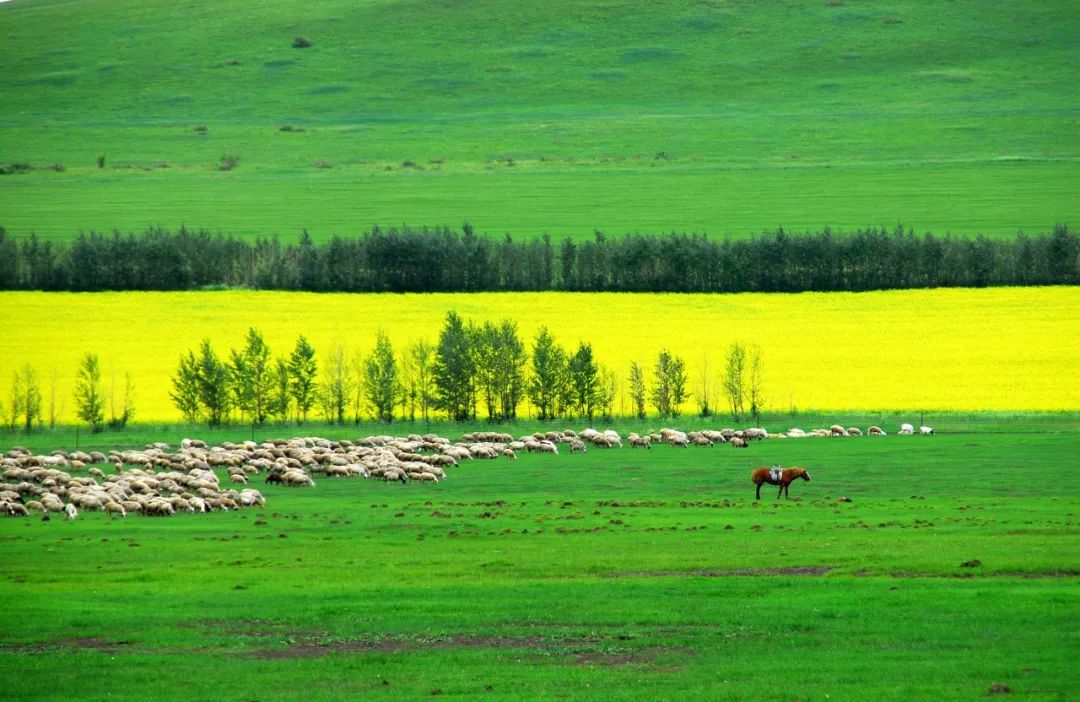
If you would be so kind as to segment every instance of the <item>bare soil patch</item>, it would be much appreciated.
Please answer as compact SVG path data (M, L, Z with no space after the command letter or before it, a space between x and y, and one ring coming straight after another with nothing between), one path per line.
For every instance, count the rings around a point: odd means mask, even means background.
M484 636L457 635L442 637L420 638L386 638L311 642L297 641L282 649L252 651L249 655L257 658L274 659L321 657L333 652L356 652L389 653L443 649L549 649L554 645L595 645L599 639L584 637L562 640L547 640L539 636Z
M5 650L23 653L44 653L60 649L92 650L108 653L115 653L125 651L135 651L132 641L111 641L97 637L66 637L63 638L24 644L6 644L0 645L0 650Z
M705 569L675 570L651 570L615 571L603 574L606 577L616 578L637 577L752 577L785 576L816 577L824 576L834 570L834 566L793 566L778 568L750 568L715 570Z

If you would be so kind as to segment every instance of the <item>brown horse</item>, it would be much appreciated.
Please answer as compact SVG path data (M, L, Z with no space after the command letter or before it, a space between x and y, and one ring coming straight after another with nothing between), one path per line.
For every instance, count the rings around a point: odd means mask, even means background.
M806 481L812 480L809 474L804 468L798 467L783 468L779 466L772 468L762 467L754 469L752 473L752 480L756 486L756 499L760 500L760 492L762 485L766 483L779 486L778 499L781 495L788 496L788 490L791 482L800 478Z

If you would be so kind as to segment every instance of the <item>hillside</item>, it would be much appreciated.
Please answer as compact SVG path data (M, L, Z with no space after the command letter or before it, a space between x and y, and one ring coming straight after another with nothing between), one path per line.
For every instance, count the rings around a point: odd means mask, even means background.
M293 3L17 0L0 5L1 62L0 165L29 163L34 171L0 176L0 223L13 235L69 239L79 231L189 225L245 235L295 235L306 227L317 240L387 224L458 224L468 218L481 232L591 237L596 228L610 232L679 230L742 235L781 225L791 230L908 224L921 231L1010 235L1019 230L1046 231L1080 211L1080 140L1074 126L1080 110L1080 71L1074 61L1080 17L1068 3L933 3L561 2L534 3L396 1ZM218 167L227 154L239 159L230 171ZM300 35L312 41L310 48L292 48Z

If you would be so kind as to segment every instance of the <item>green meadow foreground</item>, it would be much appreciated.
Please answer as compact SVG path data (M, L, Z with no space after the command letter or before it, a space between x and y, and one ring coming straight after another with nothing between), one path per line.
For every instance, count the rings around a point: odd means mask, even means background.
M743 451L724 447L591 450L584 454L464 462L439 484L390 484L373 480L320 478L315 489L257 485L269 499L265 508L160 519L83 514L76 520L0 519L0 600L9 614L0 633L0 668L6 671L4 695L19 699L144 699L158 695L189 699L417 699L438 695L512 699L976 699L1002 684L1024 699L1071 700L1080 683L1075 664L1080 599L1080 485L1065 473L1080 452L1075 420L997 419L936 426L939 436L768 440ZM773 486L755 503L750 468L778 464L806 466L813 480L792 484L790 500L776 500Z
M591 238L595 228L616 236L629 232L706 231L714 235L744 236L783 225L790 231L907 225L924 232L1002 236L1050 230L1080 213L1080 140L1075 124L1080 108L1074 41L1080 22L1074 4L1048 0L1019 3L818 0L798 3L556 0L539 3L323 0L298 11L291 1L88 0L80 3L20 0L0 5L0 93L6 98L0 126L0 191L0 224L13 236L71 240L81 231L139 231L148 226L205 228L251 238L276 234L291 242L306 228L316 240L366 231L373 225L459 225L468 218L480 233ZM297 36L311 40L309 48L292 48Z

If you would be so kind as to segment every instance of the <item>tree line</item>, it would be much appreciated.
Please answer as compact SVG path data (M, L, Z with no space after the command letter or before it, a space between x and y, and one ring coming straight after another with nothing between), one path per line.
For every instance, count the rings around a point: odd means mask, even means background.
M630 364L626 392L617 372L596 360L591 343L581 341L575 349L562 346L545 326L527 344L512 320L472 322L450 311L435 343L422 339L396 351L388 335L378 331L373 350L366 354L347 352L343 344L337 344L320 357L303 335L288 354L274 357L258 329L249 329L243 347L218 355L209 339L182 355L172 379L172 401L188 422L209 424L306 422L317 411L324 421L341 424L371 420L380 422L432 420L514 422L523 406L531 406L537 419L611 420L617 414L616 400L629 396L630 415L644 420L650 408L661 418L679 417L691 395L685 360L663 348L649 372L636 362ZM728 352L729 360L720 385L734 419L761 414L763 392L760 349L735 343ZM712 415L707 385L698 403L700 416Z
M370 353L351 352L339 342L320 355L302 334L288 353L275 356L258 328L248 329L242 346L220 354L208 338L180 355L169 385L171 402L188 423L215 426L235 424L303 424L315 415L329 423L451 420L513 423L524 407L541 421L568 419L609 421L616 416L678 418L691 398L696 400L698 417L716 415L721 397L727 414L737 421L749 416L756 422L765 406L761 349L736 342L728 349L722 372L714 378L705 362L694 388L684 358L662 348L651 366L632 361L625 376L597 360L590 342L580 341L576 347L563 347L545 326L530 341L522 340L514 320L474 322L450 311L435 342L420 338L397 351L387 334L377 331ZM135 417L134 386L130 373L105 383L98 354L85 353L76 368L73 398L76 417L93 431L124 428ZM0 398L0 417L7 429L37 430L46 424L55 427L64 413L64 402L57 390L58 375L54 371L44 392L38 370L27 364L15 371L7 404Z
M831 231L791 234L780 229L744 239L715 239L703 234L629 234L612 238L597 230L590 241L554 240L550 235L519 241L510 236L478 235L467 221L459 231L444 228L375 228L357 237L336 236L317 245L305 230L295 244L283 244L276 236L249 241L206 231L149 229L140 234L81 234L71 243L44 241L33 235L17 242L0 227L0 288L57 291L145 290L186 290L217 286L326 292L620 291L635 292L759 292L858 291L884 289L1080 284L1080 234L1060 224L1051 233L1019 234L1010 239L921 234L905 229L866 228L845 235Z

